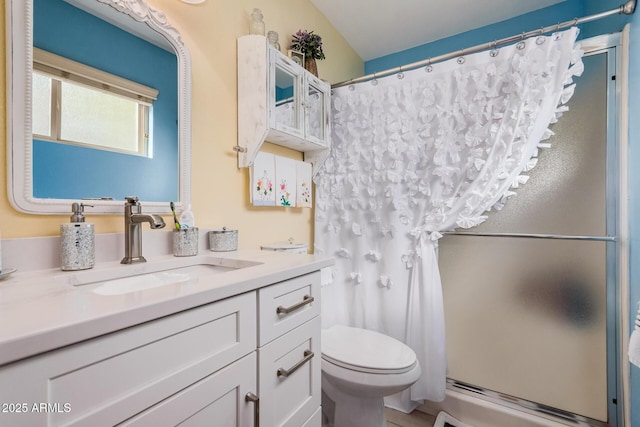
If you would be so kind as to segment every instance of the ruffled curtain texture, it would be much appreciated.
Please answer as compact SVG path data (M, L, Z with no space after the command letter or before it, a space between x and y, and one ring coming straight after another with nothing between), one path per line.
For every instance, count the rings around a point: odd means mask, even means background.
M575 45L578 28L528 39L513 45L464 57L368 82L335 89L332 97L333 129L331 153L316 179L315 253L336 256L332 283L323 288L323 327L344 324L378 331L405 342L415 351L422 369L421 379L389 405L408 412L425 400L441 401L445 398L446 375L445 333L442 293L437 257L437 245L441 231L472 227L486 221L486 211L501 208L519 186L527 182L526 172L536 165L538 149L548 145L542 142L553 134L547 127L562 115L575 87L571 77L582 73L582 52Z

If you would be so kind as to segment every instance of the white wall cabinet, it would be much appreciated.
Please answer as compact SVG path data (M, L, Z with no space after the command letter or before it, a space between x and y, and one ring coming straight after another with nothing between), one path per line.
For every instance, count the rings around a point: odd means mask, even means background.
M319 427L320 389L320 372L319 273L315 272L252 291L19 361L0 367L0 425L23 426L145 426L168 425L236 427L254 427L258 413L261 427L290 426ZM264 319L269 318L266 330L278 323L287 325L269 336L275 338L263 344L258 337ZM297 300L300 293L304 294L299 302L286 306L292 298ZM288 372L286 376L278 374L280 367ZM277 316L266 316L266 311L273 311Z
M238 146L238 167L250 167L264 140L303 152L305 161L312 163L314 175L329 154L331 134L330 99L330 85L314 76L292 60L269 45L265 37L258 35L246 35L238 39Z

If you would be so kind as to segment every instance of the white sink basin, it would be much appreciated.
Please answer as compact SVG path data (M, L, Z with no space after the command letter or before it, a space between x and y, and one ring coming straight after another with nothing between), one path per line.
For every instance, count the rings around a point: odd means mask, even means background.
M171 284L179 284L184 285L197 282L202 275L209 275L213 273L217 274L235 270L235 268L210 265L195 265L191 266L162 271L109 280L103 282L92 292L102 295L116 295L158 287Z
M71 275L59 276L74 286L85 285L98 285L91 291L101 295L117 295L149 289L167 285L179 285L183 286L197 282L203 277L208 277L257 265L261 263L251 261L203 256L194 257L178 257L163 261L128 265L119 265L108 268L95 269L77 272Z

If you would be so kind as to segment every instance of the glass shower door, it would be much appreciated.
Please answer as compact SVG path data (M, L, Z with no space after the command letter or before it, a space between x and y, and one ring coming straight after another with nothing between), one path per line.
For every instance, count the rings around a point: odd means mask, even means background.
M525 400L541 408L547 408L615 425L609 417L609 395L608 332L607 328L611 290L615 288L615 242L541 238L480 237L449 235L441 239L439 255L445 306L449 379L491 391L511 401ZM607 206L615 206L615 191L607 190L616 171L607 170L607 161L615 151L608 124L608 113L611 103L615 57L615 48L606 52L584 57L585 73L577 80L576 92L569 104L570 110L551 128L556 134L550 141L553 148L541 150L538 165L528 173L530 179L505 206L502 211L490 213L488 221L469 231L487 233L526 233L581 236L604 236L615 233L614 212Z

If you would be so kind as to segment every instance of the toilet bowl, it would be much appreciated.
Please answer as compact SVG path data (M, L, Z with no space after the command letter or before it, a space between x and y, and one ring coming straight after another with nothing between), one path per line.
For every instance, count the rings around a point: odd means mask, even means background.
M322 330L322 394L323 426L336 427L386 427L384 411L384 397L401 391L409 387L419 378L421 371L414 351L403 343L391 337L373 331L339 325L335 325L330 328Z

